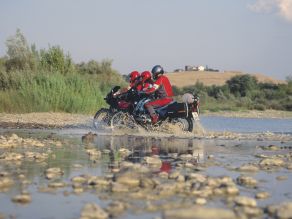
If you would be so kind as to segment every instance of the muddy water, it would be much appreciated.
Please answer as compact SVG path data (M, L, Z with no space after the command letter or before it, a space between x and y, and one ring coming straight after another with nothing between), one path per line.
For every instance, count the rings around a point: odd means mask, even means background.
M244 138L240 135L235 135L231 138L226 138L225 134L209 137L208 132L202 128L198 135L183 134L143 133L132 133L128 131L113 133L106 129L97 130L87 129L38 130L1 130L0 134L8 138L13 133L22 138L19 144L8 148L0 148L0 217L25 218L136 218L178 218L172 211L176 209L191 209L198 205L206 217L205 209L224 209L231 214L230 218L236 217L249 218L276 217L281 218L276 212L268 211L268 206L278 204L292 200L292 165L291 161L292 145L291 136L276 135L272 138L258 138L253 136L249 138ZM37 139L46 145L42 147L29 146L22 146L24 139ZM86 203L94 203L100 207L101 211L94 213L95 217L88 216L92 210L85 209ZM36 159L25 156L25 152L35 152L47 154L44 158ZM17 153L24 156L18 159L9 159L4 153ZM20 194L27 194L31 200L16 200L15 197ZM9 178L14 184L3 186L1 182L5 177ZM51 176L48 174L48 168L61 168ZM262 199L255 197L258 192L266 192ZM193 218L195 210L188 216L181 218ZM252 200L243 201L243 197L248 197Z

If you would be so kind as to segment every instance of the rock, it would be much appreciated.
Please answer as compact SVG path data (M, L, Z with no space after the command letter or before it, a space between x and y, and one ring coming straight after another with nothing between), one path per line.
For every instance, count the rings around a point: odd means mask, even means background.
M238 168L237 169L238 171L249 172L255 172L259 171L259 169L256 165L250 164L244 164Z
M82 210L80 219L105 219L109 218L109 216L107 212L103 210L100 206L94 203L87 203L83 208Z
M267 192L258 192L255 197L255 198L260 199L266 199L270 197L270 194Z
M53 188L61 188L66 186L66 183L62 182L52 182L48 184L48 187Z
M56 168L48 168L45 172L46 177L47 179L51 179L59 177L63 175L64 173L60 168L54 167Z
M262 159L259 163L260 166L283 166L285 163L282 159L278 158L266 158Z
M268 150L273 151L280 150L280 147L275 145L270 145L268 146L259 146L260 148L264 150Z
M203 205L207 203L207 200L204 198L198 198L195 200L195 204Z
M234 201L237 205L242 206L256 207L257 205L256 200L252 198L244 196L239 196L235 197Z
M257 180L249 176L239 176L237 179L238 184L241 185L250 187L252 186L256 186L257 184Z
M77 176L74 177L70 180L75 183L80 183L81 184L86 182L87 180L85 177Z
M194 180L194 181L202 183L206 181L207 180L207 176L206 176L202 174L194 173L192 173L188 175L188 178Z
M118 183L125 185L129 187L138 187L140 184L140 177L139 175L134 173L127 172L122 174L117 174L115 177L115 181Z
M267 212L272 216L276 218L283 219L288 219L292 218L292 202L285 202L278 205L271 205L267 207Z
M86 144L94 142L95 138L96 138L97 134L92 134L94 133L90 132L88 133L83 136L82 135L82 139L81 137L83 143L87 143Z
M280 181L283 181L288 179L288 176L277 176L276 179Z
M19 153L8 152L4 152L4 153L0 155L0 159L3 159L7 161L18 161L22 159L23 157L23 155Z
M11 187L14 183L14 182L11 178L7 177L0 177L0 189L5 188Z
M111 186L111 191L115 193L124 193L129 192L129 188L126 186L122 184L118 183L112 183Z
M21 195L17 195L12 198L12 201L16 203L24 204L32 202L31 201L31 196L27 194L19 194Z
M111 182L111 180L106 179L100 176L91 176L93 177L89 177L87 181L87 183L88 185L97 187L104 186L109 186Z
M118 201L114 201L110 203L106 209L106 210L111 216L112 217L116 217L121 214L126 210L126 206L125 203Z
M234 209L234 210L237 214L238 215L242 215L242 214L246 216L247 216L247 218L259 217L259 216L263 215L263 211L262 209L257 207L243 206L236 206Z
M98 150L94 148L95 149L88 149L86 150L87 154L91 157L90 158L94 159L102 157L101 156L101 151Z
M215 219L213 218L220 219L233 219L237 218L233 211L225 209L215 208L210 208L198 206L194 206L196 207L187 208L173 209L164 211L163 215L163 219Z
M147 157L148 156L144 157L144 161L149 165L152 166L159 167L163 164L162 163L161 159L157 156Z
M143 188L147 188L151 189L155 188L156 185L158 185L156 181L150 178L142 178L140 182L140 187Z

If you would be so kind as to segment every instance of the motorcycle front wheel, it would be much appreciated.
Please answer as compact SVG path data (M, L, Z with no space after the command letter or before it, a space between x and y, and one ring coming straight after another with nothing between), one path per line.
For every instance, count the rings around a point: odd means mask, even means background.
M137 128L137 125L135 121L130 114L123 112L117 112L111 119L111 128L114 129L133 129Z
M111 114L109 109L105 108L101 108L101 109L97 111L94 117L93 124L93 125L96 129L101 127L103 125L109 126L110 124L111 118Z

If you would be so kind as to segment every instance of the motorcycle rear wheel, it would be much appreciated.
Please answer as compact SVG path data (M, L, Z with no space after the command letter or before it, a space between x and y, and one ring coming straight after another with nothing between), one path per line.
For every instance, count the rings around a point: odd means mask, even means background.
M181 127L182 131L188 132L192 132L193 130L193 119L189 118L178 118L172 121L175 125L179 125Z
M94 128L99 128L103 125L109 126L110 125L111 117L112 117L109 109L105 108L101 108L101 109L97 111L94 117L93 124Z

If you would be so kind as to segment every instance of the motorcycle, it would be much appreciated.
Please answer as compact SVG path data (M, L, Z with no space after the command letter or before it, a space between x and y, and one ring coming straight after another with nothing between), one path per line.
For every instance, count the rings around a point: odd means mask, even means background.
M132 105L125 111L120 111L114 114L111 119L111 127L115 128L120 127L137 128L137 125L142 127L147 130L159 130L160 127L168 124L179 125L182 131L192 132L193 130L195 120L198 120L199 112L199 98L193 95L188 93L183 95L182 99L184 99L182 103L175 101L173 101L165 106L158 108L154 108L156 112L159 116L158 122L154 125L152 124L150 115L144 107L146 103L152 100L152 97L144 94L140 94L136 90L132 89L128 92L128 99L132 100L131 103Z

